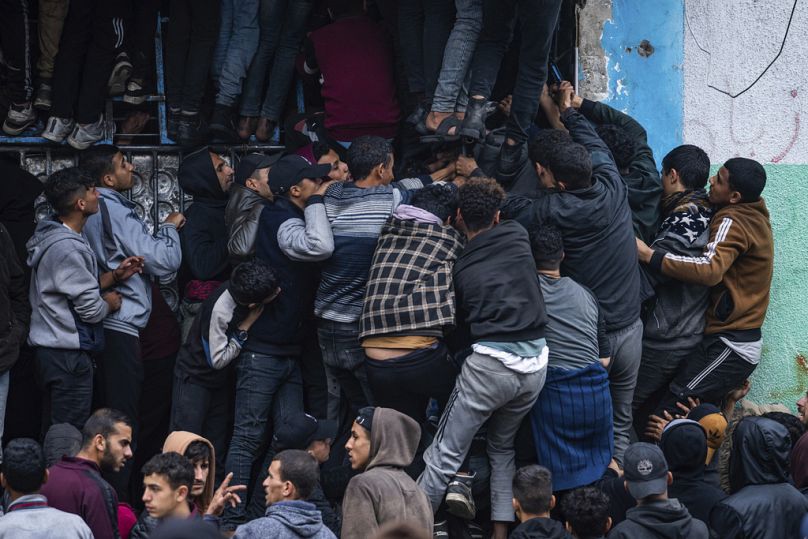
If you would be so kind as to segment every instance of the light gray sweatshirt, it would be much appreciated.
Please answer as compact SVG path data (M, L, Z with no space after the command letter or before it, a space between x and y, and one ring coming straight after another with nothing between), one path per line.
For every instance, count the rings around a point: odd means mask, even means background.
M31 346L35 346L74 350L92 350L92 343L87 340L107 315L109 308L100 293L96 258L85 237L69 228L55 218L51 216L39 222L31 239L27 242L28 256L27 263L32 269L29 297L32 311L28 341Z

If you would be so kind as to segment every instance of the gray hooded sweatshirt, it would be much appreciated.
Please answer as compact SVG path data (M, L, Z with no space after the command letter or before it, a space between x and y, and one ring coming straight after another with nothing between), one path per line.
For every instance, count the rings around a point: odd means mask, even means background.
M103 334L100 323L107 316L109 308L100 293L96 258L84 235L71 230L53 216L39 222L32 238L27 242L28 256L27 263L32 269L29 297L32 313L28 341L31 346L76 350L98 351L103 345Z
M235 534L234 539L257 539L261 538L290 539L304 538L315 539L336 539L335 535L323 524L320 511L311 503L301 500L277 502L267 508L264 518L254 520L238 527Z

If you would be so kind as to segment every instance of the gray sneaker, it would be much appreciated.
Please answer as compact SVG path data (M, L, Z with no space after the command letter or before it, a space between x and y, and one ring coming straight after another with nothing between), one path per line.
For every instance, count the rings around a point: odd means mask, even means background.
M116 62L111 73L107 84L108 88L108 94L111 96L118 96L124 93L126 89L126 85L127 81L131 75L133 68L132 64L127 53L121 51L116 58Z
M69 145L78 150L84 150L105 137L103 116L97 122L90 124L76 124L71 134L66 138Z
M45 129L41 136L50 141L57 143L61 143L72 131L75 125L73 120L68 118L62 118L51 116L47 120Z
M37 116L30 102L19 105L10 104L7 115L2 127L3 131L9 135L16 136L21 134L36 123Z

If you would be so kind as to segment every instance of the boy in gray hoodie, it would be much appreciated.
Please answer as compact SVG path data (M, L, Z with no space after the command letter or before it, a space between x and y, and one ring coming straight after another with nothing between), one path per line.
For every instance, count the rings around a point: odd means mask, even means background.
M39 222L33 236L27 243L28 263L32 270L29 296L32 312L28 342L34 349L38 381L45 395L45 430L51 424L67 422L80 429L91 413L93 366L90 354L103 350L104 344L101 322L110 313L121 309L120 293L110 289L142 270L142 257L126 257L114 270L99 274L95 256L82 231L88 217L98 211L98 196L93 180L76 168L72 167L56 172L47 179L44 192L55 213Z

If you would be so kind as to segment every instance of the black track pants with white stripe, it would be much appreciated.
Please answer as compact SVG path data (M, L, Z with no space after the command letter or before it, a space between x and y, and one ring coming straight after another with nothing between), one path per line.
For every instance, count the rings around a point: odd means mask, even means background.
M54 70L52 115L64 118L73 118L81 124L96 122L103 110L107 89L107 84L118 48L124 44L126 24L131 10L131 2L127 0L71 0L61 37Z
M721 407L724 397L731 391L742 386L744 382L753 372L757 365L747 361L722 342L718 336L713 335L705 337L693 356L688 358L682 370L670 385L670 390L656 412L659 416L664 411L681 415L681 410L676 407L676 401L687 404L689 397L699 398L702 403L711 403Z

